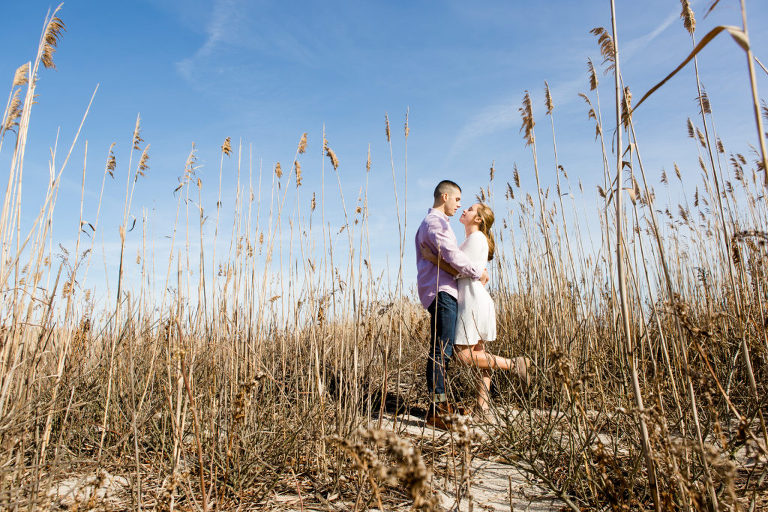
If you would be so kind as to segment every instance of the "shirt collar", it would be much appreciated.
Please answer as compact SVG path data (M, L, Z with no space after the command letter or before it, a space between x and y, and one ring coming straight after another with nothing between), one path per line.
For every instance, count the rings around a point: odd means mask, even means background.
M434 214L446 220L446 221L450 221L448 217L443 211L436 208L430 208L428 213L430 214Z

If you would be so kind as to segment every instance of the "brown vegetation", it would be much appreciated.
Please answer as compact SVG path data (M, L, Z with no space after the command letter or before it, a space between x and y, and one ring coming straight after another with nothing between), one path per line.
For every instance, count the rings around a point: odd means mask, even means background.
M508 356L528 355L535 363L535 380L526 391L496 375L493 434L480 443L461 431L457 443L435 444L426 435L417 445L373 428L384 413L424 412L426 395L422 376L428 330L426 313L406 297L401 265L409 243L397 203L400 266L394 286L387 291L370 266L367 181L352 215L348 215L338 172L340 162L322 134L323 152L339 182L345 224L330 233L325 221L325 197L300 198L302 164L309 136L302 134L290 173L275 165L268 220L251 214L262 195L241 191L242 148L223 141L213 244L203 239L203 211L197 227L176 217L161 298L146 283L148 241L144 237L138 257L141 280L126 280L126 246L134 188L147 177L149 153L137 121L127 170L117 294L107 311L96 308L84 283L100 223L80 219L77 247L58 261L51 257L49 228L63 168L52 168L48 190L32 227L21 226L21 191L26 140L39 66L53 67L53 51L64 27L56 12L49 17L36 59L16 72L2 124L2 143L15 143L1 217L0 312L0 508L18 510L48 506L68 475L83 475L96 490L111 482L128 482L120 501L125 508L202 509L256 508L284 493L298 496L298 507L389 508L406 503L425 510L437 506L429 487L429 471L441 472L440 456L480 453L513 463L555 492L571 509L744 510L768 506L768 434L764 417L768 410L768 232L762 155L729 154L717 137L709 100L696 79L701 117L690 121L692 142L700 155L700 184L682 187L682 204L659 204L655 188L676 186L664 173L660 186L651 184L634 130L630 97L621 80L615 30L594 29L607 68L615 73L615 124L604 127L595 68L589 61L587 107L600 143L604 180L599 187L601 239L596 253L589 252L587 230L594 222L565 198L576 192L555 153L556 199L541 185L531 94L524 95L522 133L532 152L537 201L522 190L517 167L503 199L495 203L492 182L502 173L492 165L489 186L480 193L497 209L499 257L492 264L500 334L493 350ZM216 256L223 162L237 166L238 190L229 252ZM179 213L202 187L193 146L175 195ZM466 368L456 373L450 385L457 401L473 393ZM546 109L555 143L555 101L546 85ZM619 126L615 168L604 136ZM277 237L288 237L299 254L275 252ZM111 145L103 178L120 175ZM330 239L346 235L349 250L334 255ZM695 22L688 2L683 2L684 24L693 37ZM283 209L289 189L296 192L295 213L287 217ZM200 255L190 251L190 231L200 229ZM85 232L92 237L90 249L79 247ZM94 506L95 489L80 507ZM393 138L387 116L386 138Z

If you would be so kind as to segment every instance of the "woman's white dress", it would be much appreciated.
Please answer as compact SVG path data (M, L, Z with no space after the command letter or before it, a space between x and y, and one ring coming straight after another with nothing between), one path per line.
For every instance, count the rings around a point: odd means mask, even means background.
M487 290L480 281L462 277L457 280L458 288L458 314L456 328L455 345L476 345L479 340L492 341L496 339L496 319L494 302ZM459 248L465 253L474 265L485 266L488 260L488 244L486 236L482 232L478 231L469 235Z

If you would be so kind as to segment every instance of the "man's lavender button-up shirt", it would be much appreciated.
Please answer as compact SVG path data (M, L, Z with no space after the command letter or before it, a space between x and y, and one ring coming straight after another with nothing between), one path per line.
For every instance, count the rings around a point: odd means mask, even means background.
M440 269L432 263L424 259L421 254L421 245L429 247L432 251L462 274L475 279L480 279L484 269L473 265L465 254L460 250L454 233L450 225L448 216L443 212L432 207L419 227L415 237L418 291L421 303L425 309L433 302L438 292L443 291L458 299L458 289L456 281L452 275Z

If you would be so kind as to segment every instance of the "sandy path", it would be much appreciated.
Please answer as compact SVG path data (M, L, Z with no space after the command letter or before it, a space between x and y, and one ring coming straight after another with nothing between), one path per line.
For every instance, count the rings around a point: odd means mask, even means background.
M443 508L452 511L486 510L491 511L519 511L546 512L562 510L563 503L546 490L529 481L523 472L509 464L475 457L471 458L469 466L469 487L460 492L456 487L457 475L463 470L458 456L451 460L443 456L444 460L426 461L430 464L441 465L452 475L446 478L433 475L433 486L437 491ZM432 443L443 443L455 442L460 435L455 432L447 432L427 426L422 418L411 416L398 416L396 420L391 417L385 417L380 425L382 429L394 431L401 437L416 440L426 438ZM486 432L476 427L471 427L472 433L481 438L487 436ZM457 494L461 494L460 500L457 504Z

